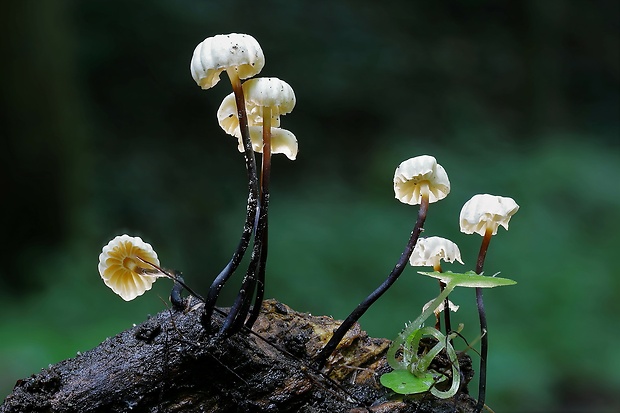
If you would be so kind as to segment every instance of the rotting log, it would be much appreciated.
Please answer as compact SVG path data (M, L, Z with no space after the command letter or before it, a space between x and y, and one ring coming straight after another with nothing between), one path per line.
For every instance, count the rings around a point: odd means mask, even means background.
M453 399L439 400L429 394L406 399L394 397L379 384L379 376L390 369L384 356L390 342L385 339L371 338L356 325L347 335L321 373L312 368L312 358L328 340L340 323L329 317L299 313L274 300L267 300L252 333L247 331L225 340L216 340L205 331L199 321L198 302L189 303L186 310L165 310L134 327L106 340L94 349L58 363L16 383L15 388L0 407L0 413L27 412L147 412L151 413L176 412L394 412L472 412L476 402L467 394L466 384ZM467 382L473 376L469 356L462 354L460 358L462 374ZM216 322L221 324L223 317L217 313Z

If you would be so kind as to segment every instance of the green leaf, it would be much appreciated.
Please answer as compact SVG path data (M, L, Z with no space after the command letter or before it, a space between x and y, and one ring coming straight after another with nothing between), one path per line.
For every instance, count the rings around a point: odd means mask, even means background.
M446 284L451 283L456 285L454 286L468 287L491 288L500 286L515 285L516 281L504 278L479 275L472 271L469 271L465 273L455 273L448 271L446 272L419 272L417 273L439 279Z
M401 369L403 370L397 370L384 374L379 378L382 385L389 388L397 393L406 395L411 394L422 393L428 391L433 385L446 379L446 377L434 372L428 371L424 373L419 377L414 375L407 370Z

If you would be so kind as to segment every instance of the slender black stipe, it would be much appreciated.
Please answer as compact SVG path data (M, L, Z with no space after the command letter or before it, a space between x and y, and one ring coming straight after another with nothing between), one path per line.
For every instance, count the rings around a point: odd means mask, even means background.
M263 140L262 159L260 179L260 197L252 257L243 285L232 308L219 333L224 337L229 336L240 330L244 322L247 328L251 328L259 315L264 295L265 275L268 250L268 222L269 188L271 165L271 111L270 107L263 107ZM250 311L251 297L254 297L254 303Z
M446 335L447 337L452 331L451 324L451 320L449 303L449 299L447 296L444 302L444 320ZM446 285L446 284L440 281L440 294L444 289ZM450 340L450 344L452 344L452 340Z
M247 310L244 308L247 302L251 302L251 298L248 298L250 284L253 284L253 279L246 274L246 278L219 331L217 336L222 339L230 337L238 331L243 326L243 322L247 314Z
M475 412L480 413L485 405L486 393L487 360L488 348L488 331L486 315L483 298L482 288L475 288L476 300L479 316L481 335L480 368L479 379L479 388L477 404L475 408ZM486 255L492 235L492 231L488 229L485 233L477 260L476 271L477 274L482 274Z
M250 135L244 95L241 82L238 76L229 74L235 98L239 123L239 127L242 138L246 168L248 177L248 192L247 211L245 223L240 241L230 261L218 275L213 282L209 290L205 304L204 311L201 317L201 321L204 327L210 330L210 324L213 311L218 297L222 288L235 271L243 258L249 244L254 227L258 202L258 179L256 163Z
M260 183L261 187L260 194L260 211L259 218L263 222L256 227L262 227L261 240L261 248L259 262L257 271L256 292L254 303L245 324L247 328L251 329L258 317L261 309L264 296L266 276L266 268L268 252L268 212L270 196L269 188L271 172L271 108L265 107L263 110L263 153L261 167Z
M205 307L201 319L203 326L209 326L215 305L222 288L238 267L247 249L252 234L253 226L254 225L248 226L246 221L240 242L233 256L229 262L214 280L206 296ZM254 221L254 217L252 217L248 214L247 219L252 218L252 222Z
M256 287L257 279L257 274L260 270L259 265L260 265L263 245L264 232L266 228L266 214L262 205L259 208L259 217L254 239L254 243L251 260L249 265L240 290L233 304L225 321L219 331L218 335L224 337L229 337L239 331L244 324L250 308Z
M258 271L256 283L256 293L253 306L250 311L249 316L245 324L248 329L251 329L259 316L264 298L265 284L265 274L268 245L267 238L268 240L268 229L266 226L264 235L263 246Z
M342 323L328 342L319 353L315 360L315 365L320 369L324 366L328 358L333 352L349 330L368 309L371 305L381 297L394 283L402 273L421 233L425 221L428 208L428 196L422 198L417 219L409 240L399 260L385 281L363 301L357 307Z

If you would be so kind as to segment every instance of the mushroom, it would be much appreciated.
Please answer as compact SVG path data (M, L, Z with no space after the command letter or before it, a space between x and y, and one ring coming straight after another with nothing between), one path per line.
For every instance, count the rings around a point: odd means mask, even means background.
M469 234L477 233L483 236L481 247L477 258L476 273L482 274L484 263L491 237L496 234L500 225L507 230L510 219L520 208L512 198L483 194L477 194L465 203L460 212L460 231ZM488 329L482 291L480 286L476 290L476 300L478 309L482 339L481 338L479 396L476 411L480 412L483 408L486 394L486 366L488 350Z
M284 154L289 160L295 160L298 152L298 143L295 135L291 132L282 128L271 127L270 148L271 154ZM262 126L250 126L249 128L254 152L263 153L264 147L264 131ZM241 140L238 146L239 151L243 150Z
M450 183L445 169L437 163L434 157L427 155L422 155L402 162L395 171L394 180L394 185L395 197L405 204L414 205L422 204L424 197L429 197L428 203L433 203L446 197L450 191Z
M465 203L460 213L460 227L461 231L467 234L477 233L483 236L490 231L492 236L496 234L500 225L508 231L508 225L511 217L518 211L519 207L512 198L485 194L479 194L473 196L470 200Z
M241 238L237 248L229 262L213 281L206 299L203 315L201 319L204 325L210 326L211 316L220 291L241 262L249 244L254 227L258 202L258 175L250 135L244 95L241 80L254 76L261 71L265 63L263 51L257 41L250 35L233 33L226 35L217 35L206 39L195 48L190 65L190 70L193 78L200 87L208 89L214 86L219 82L221 72L226 71L231 82L239 123L239 131L242 143L248 177L248 188L249 192L246 218Z
M445 169L439 165L434 157L427 155L423 155L403 161L396 169L393 181L395 197L403 203L411 205L420 205L416 222L406 246L398 261L386 280L355 308L339 327L317 356L315 362L319 368L323 367L328 357L335 349L346 333L368 309L377 300L392 286L402 273L407 262L411 255L421 233L426 217L429 204L436 202L446 197L450 191L450 183Z
M463 264L458 246L453 242L441 237L429 237L427 238L419 238L410 258L410 264L413 266L431 266L436 271L441 272L442 270L440 261L443 260L450 263L457 261ZM447 297L445 301L435 311L436 321L435 328L440 329L439 313L443 312L445 307L455 312L458 307L452 304ZM451 328L450 315L449 311L444 311L446 334L450 334ZM445 284L440 281L439 283L441 292L445 288Z
M98 270L105 284L126 301L130 301L151 289L157 278L166 275L154 269L147 262L159 265L158 257L151 245L145 242L139 237L134 237L124 234L114 238L104 247L99 257Z
M463 264L458 246L453 242L441 237L429 237L425 238L419 238L410 258L410 264L413 266L429 266L433 267L435 271L441 272L441 260L452 263L456 261Z
M253 150L262 154L265 143L263 135L270 132L270 149L273 154L282 153L292 160L296 158L298 147L297 140L294 134L287 130L279 128L280 124L280 116L291 112L296 102L295 94L289 84L277 78L256 78L246 81L242 86L245 96L249 127ZM224 99L218 109L217 116L219 124L227 134L240 138L239 120L236 115L237 109L233 94L229 94ZM243 142L239 140L238 150L243 152Z
M437 321L438 320L439 314L443 312L447 308L453 312L457 312L460 307L459 305L455 305L452 301L447 298L446 299L446 300L439 305L434 311L435 316ZM427 309L433 302L433 300L429 300L423 307L423 311ZM436 322L436 329L439 330L438 326L437 325L438 322ZM448 333L449 332L450 328L447 328ZM447 303L447 307L446 306L446 301Z
M255 233L255 240L250 264L239 293L219 333L225 337L238 329L249 311L249 316L245 324L250 329L258 316L262 303L264 293L267 250L269 187L272 153L284 153L290 159L295 159L297 152L297 140L291 132L280 128L273 128L272 124L279 127L280 116L291 112L296 102L293 90L287 83L277 78L256 78L247 81L242 85L246 101L250 134L254 150L262 153L260 184L259 216ZM218 112L218 118L224 130L232 132L233 136L238 136L238 130L230 98L225 98ZM249 309L248 291L252 293L256 287L256 296L250 313Z
M212 88L219 82L221 72L226 71L233 84L239 82L240 79L246 79L254 76L261 71L265 63L264 55L259 43L251 35L233 33L226 35L216 35L208 38L198 44L194 51L190 65L190 70L193 78L199 86L204 89Z

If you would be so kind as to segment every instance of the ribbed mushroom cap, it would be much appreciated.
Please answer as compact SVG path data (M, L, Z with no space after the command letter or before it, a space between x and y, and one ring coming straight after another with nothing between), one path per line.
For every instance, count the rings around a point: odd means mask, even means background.
M421 155L402 162L395 171L394 180L394 185L395 197L404 203L411 205L416 205L421 202L422 194L421 190L423 185L428 185L429 193L429 202L432 203L444 198L450 193L450 183L445 169L437 163L434 157L427 155Z
M298 152L298 143L294 134L286 129L278 128L271 128L271 154L283 154L291 160L295 160ZM250 126L249 128L252 145L255 152L262 153L263 149L263 143L262 126ZM238 150L243 153L244 150L242 141L239 137L238 144Z
M519 206L512 198L492 195L488 194L479 194L473 196L470 200L465 203L460 213L460 227L461 231L467 234L477 233L484 236L488 228L492 229L492 234L495 235L500 225L507 230L510 219L518 210Z
M280 116L291 112L296 104L296 98L293 90L289 84L277 78L255 78L244 82L242 87L244 92L249 126L257 126L263 124L263 107L269 107L271 114L271 127L280 127ZM226 133L240 138L239 121L237 115L237 108L234 96L232 93L225 97L217 111L217 116L219 124Z
M290 85L286 82L277 78L255 78L244 82L243 87L248 113L248 117L253 120L253 124L258 125L262 125L262 107L270 107L272 116L272 125L278 127L280 122L279 117L292 111L296 103L296 98L293 90Z
M161 273L153 272L153 268L139 259L138 257L159 266L158 257L151 245L145 242L139 237L132 237L125 234L116 237L105 246L99 256L98 270L105 284L126 301L132 300L146 291L151 289L152 285L158 277L163 276Z
M413 266L429 266L433 267L439 264L441 260L452 263L452 262L457 261L462 264L464 264L461 258L460 250L455 243L447 239L440 237L429 237L427 238L419 238L410 258L410 264Z
M234 33L226 35L217 35L206 39L195 48L190 65L191 74L196 83L204 89L208 89L214 86L219 82L221 72L232 68L240 79L245 79L257 75L264 66L265 60L263 52L258 42L251 35Z

